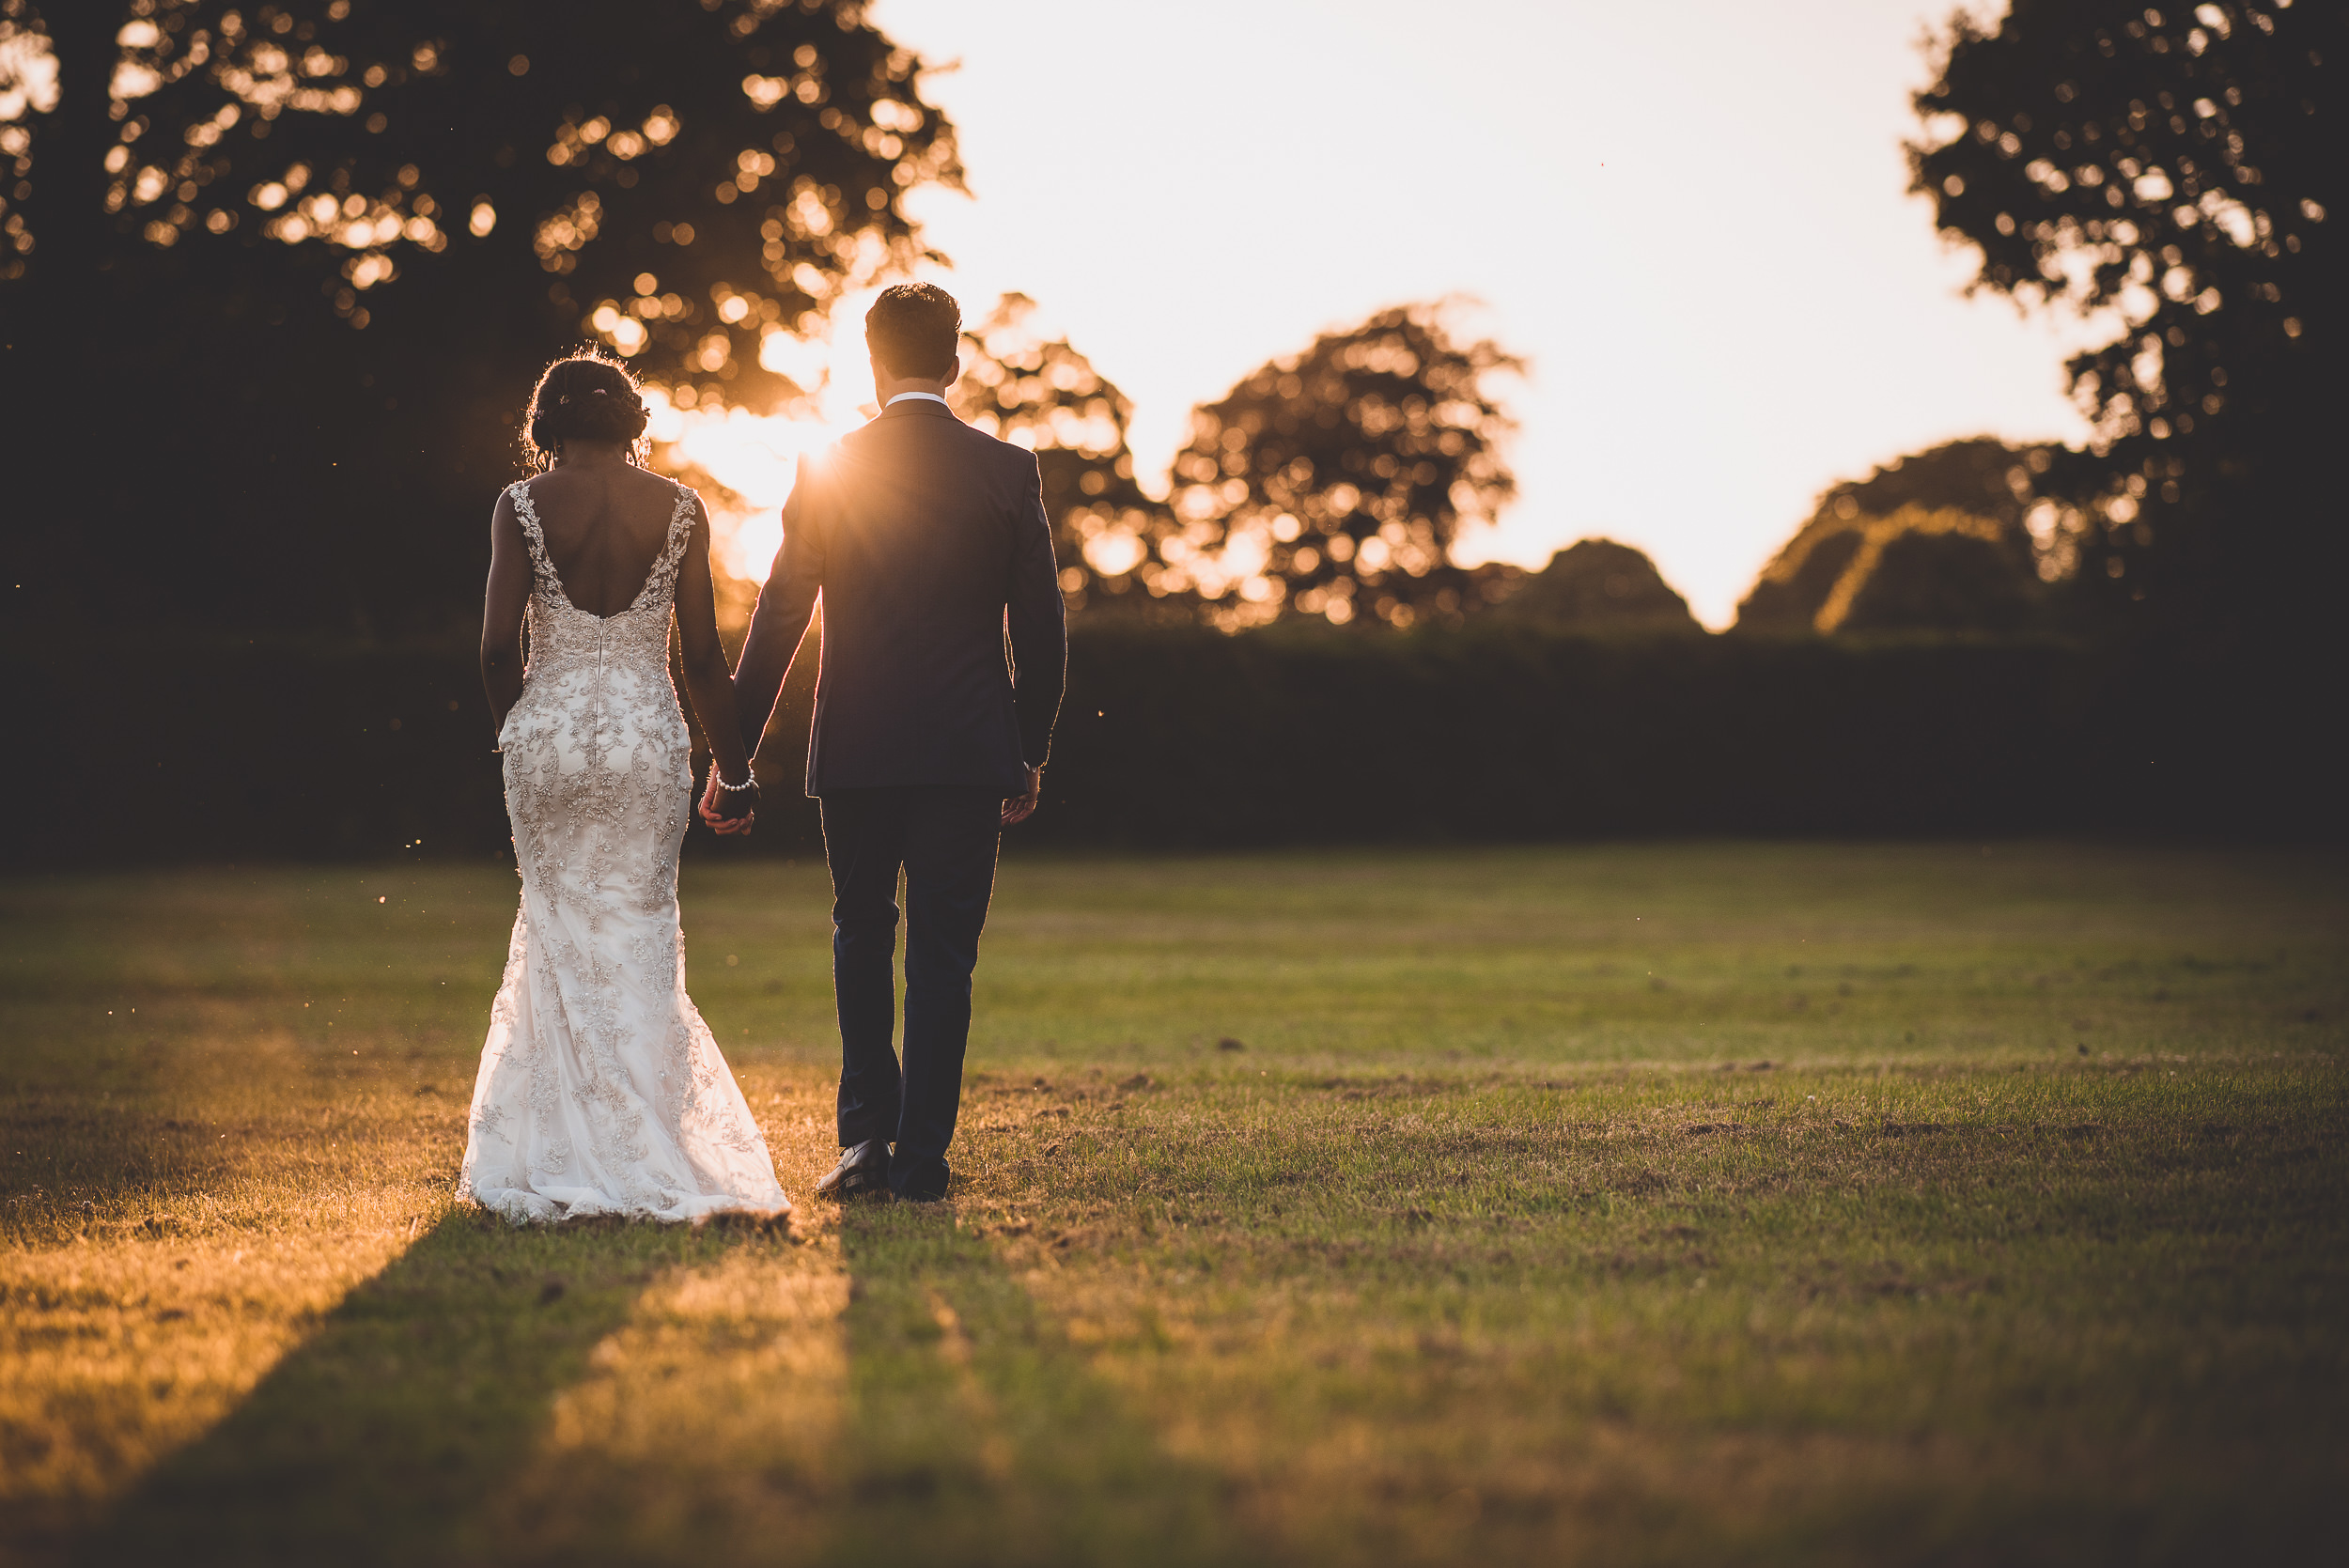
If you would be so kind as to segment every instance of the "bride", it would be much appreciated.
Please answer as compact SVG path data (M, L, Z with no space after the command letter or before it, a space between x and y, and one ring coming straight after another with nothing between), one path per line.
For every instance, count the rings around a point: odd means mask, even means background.
M475 1085L459 1192L516 1223L609 1215L692 1221L727 1210L778 1216L790 1208L745 1099L685 987L676 879L692 790L688 733L667 669L672 608L680 631L687 690L712 750L720 831L748 831L757 802L715 624L708 519L695 492L648 474L630 460L647 417L632 379L617 364L584 355L554 363L536 387L525 433L543 472L505 490L494 508L481 661L499 737L522 898Z

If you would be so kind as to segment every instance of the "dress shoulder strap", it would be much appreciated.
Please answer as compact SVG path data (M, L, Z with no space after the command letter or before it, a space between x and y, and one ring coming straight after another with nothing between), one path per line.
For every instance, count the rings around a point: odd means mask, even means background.
M677 575L692 534L698 494L688 486L677 484L677 495L663 550L657 559L639 597L640 602L655 598L673 595Z
M552 589L559 587L559 581L548 555L540 522L525 481L518 481L507 489L506 494L511 499L528 548L535 578L541 586Z

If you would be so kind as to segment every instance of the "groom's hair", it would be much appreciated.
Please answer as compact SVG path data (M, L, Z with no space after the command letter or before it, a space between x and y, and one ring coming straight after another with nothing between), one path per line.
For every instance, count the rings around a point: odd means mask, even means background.
M956 363L961 321L958 304L952 296L930 283L892 286L881 292L864 319L868 349L873 358L894 376L909 379L940 380L952 374Z

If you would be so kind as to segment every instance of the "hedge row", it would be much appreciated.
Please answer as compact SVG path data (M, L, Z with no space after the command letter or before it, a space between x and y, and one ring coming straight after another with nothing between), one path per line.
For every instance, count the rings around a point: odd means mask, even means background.
M2148 829L2201 836L2332 832L2331 720L2259 683L2165 672L2051 641L1855 643L1688 637L1607 641L1497 625L1410 635L1081 629L1043 810L1021 835L1064 846L1189 848L1346 842L1532 840L1630 834L1935 835ZM11 865L489 853L507 845L496 761L471 650L262 644L87 648L54 644L0 651L9 746L0 842ZM814 844L816 812L797 792L811 694L801 669L760 756L770 799L756 847L802 853Z

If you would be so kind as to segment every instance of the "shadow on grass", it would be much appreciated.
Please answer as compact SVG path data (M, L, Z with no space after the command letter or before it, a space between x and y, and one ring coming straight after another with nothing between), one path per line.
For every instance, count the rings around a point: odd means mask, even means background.
M668 1269L709 1263L748 1237L745 1230L596 1223L519 1232L483 1215L453 1212L386 1269L353 1292L211 1433L162 1465L73 1555L77 1562L423 1564L467 1560L488 1553L480 1505L527 1462L556 1394L582 1377L596 1343L622 1323L647 1282Z
M947 1205L852 1205L840 1228L852 1282L848 1315L851 1419L841 1523L829 1560L844 1564L905 1560L933 1564L1239 1563L1258 1557L1231 1527L1221 1482L1203 1468L1169 1456L1045 1313L987 1240L959 1227Z

